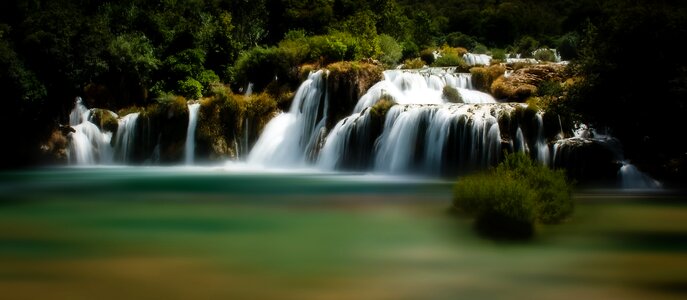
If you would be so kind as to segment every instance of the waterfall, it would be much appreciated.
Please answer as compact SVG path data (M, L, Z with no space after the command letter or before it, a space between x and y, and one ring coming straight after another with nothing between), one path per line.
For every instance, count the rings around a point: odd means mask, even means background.
M107 163L111 162L112 153L110 143L112 136L112 132L101 132L99 128L93 123L89 121L91 113L91 111L85 107L81 98L77 97L73 108L69 116L69 124L75 130L67 135L70 140L68 155L68 160L70 164L85 165Z
M662 184L658 181L652 178L639 170L633 165L625 161L622 162L622 167L619 169L618 174L620 182L622 188L627 189L658 189L662 187Z
M433 175L452 175L459 172L477 168L483 168L497 164L502 156L502 130L499 126L499 118L511 116L521 104L492 103L488 104L395 105L388 111L382 125L376 129L369 109L352 115L339 122L327 138L317 166L324 169L347 169L370 170L383 173L419 173Z
M118 128L115 139L114 161L126 163L131 161L131 158L134 147L134 143L136 135L136 127L139 113L130 113L118 120Z
M464 61L466 62L468 66L481 65L489 66L491 61L491 56L485 54L481 54L465 53L463 56Z
M295 95L289 111L280 113L268 123L249 154L248 159L248 164L267 166L303 166L306 162L306 158L316 150L319 134L326 125L326 115L328 103L325 80L326 71L319 70L310 74L300 86Z
M372 106L383 95L392 96L397 104L442 104L447 102L442 95L444 87L448 86L456 89L460 95L464 103L476 104L479 103L496 103L496 100L489 94L472 89L471 75L468 73L454 73L455 68L428 68L417 70L388 70L384 71L384 79L371 87L358 101L354 109L353 113L360 113L364 108Z
M189 116L189 120L187 130L184 152L185 156L185 163L188 165L193 164L195 152L195 134L197 122L199 107L200 109L200 103L189 103L188 106Z

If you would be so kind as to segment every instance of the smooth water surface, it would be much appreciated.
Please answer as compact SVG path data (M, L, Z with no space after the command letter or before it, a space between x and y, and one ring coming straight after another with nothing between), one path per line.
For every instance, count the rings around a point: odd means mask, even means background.
M250 170L228 165L220 167L99 167L42 169L0 173L0 291L3 299L684 299L687 294L687 211L683 194L655 193L623 193L616 191L580 191L575 195L576 212L565 224L539 227L536 239L524 242L497 242L474 235L469 217L449 213L452 182L420 178L397 177L355 173L326 173L311 171Z

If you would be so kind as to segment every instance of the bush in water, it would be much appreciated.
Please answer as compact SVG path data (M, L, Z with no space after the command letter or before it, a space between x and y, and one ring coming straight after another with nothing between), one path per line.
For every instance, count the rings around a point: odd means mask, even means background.
M479 233L496 238L529 238L533 236L536 223L551 224L561 222L573 212L573 204L570 196L571 188L567 182L564 173L559 170L552 170L531 160L525 153L519 152L511 154L507 154L503 162L491 171L465 177L458 180L454 187L453 207L475 217L475 226Z

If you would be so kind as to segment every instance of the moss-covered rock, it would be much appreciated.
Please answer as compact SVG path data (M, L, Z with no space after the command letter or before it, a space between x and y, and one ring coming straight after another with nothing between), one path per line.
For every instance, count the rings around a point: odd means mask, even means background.
M553 82L561 82L564 80L566 71L564 65L556 64L534 64L515 70L508 76L500 77L491 84L491 93L495 98L504 100L521 102L530 97L538 95L538 87L544 83L550 84Z
M473 67L468 70L471 74L472 82L475 89L488 93L490 92L490 87L492 83L503 76L506 70L505 66L499 64L495 64L487 67Z
M155 108L155 111L151 111L149 115L155 127L159 129L158 143L159 147L159 159L160 163L177 163L181 161L184 153L185 141L189 118L189 113L186 98L179 96L168 95L158 100L158 104Z
M360 62L341 62L330 64L325 68L330 71L327 80L327 91L330 103L329 107L327 128L332 128L336 121L350 115L358 100L369 88L377 82L383 79L383 69L380 65Z
M90 121L96 125L102 131L111 131L115 136L118 129L118 115L111 111L104 109L97 108L92 110L91 119Z
M447 102L454 103L464 103L462 97L456 88L449 86L445 86L442 91L442 96Z

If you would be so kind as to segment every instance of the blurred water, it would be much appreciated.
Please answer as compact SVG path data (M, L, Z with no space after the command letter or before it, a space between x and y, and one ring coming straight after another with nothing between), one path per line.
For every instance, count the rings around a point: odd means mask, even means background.
M497 242L476 236L469 217L449 213L452 182L419 177L402 177L360 173L330 173L307 169L293 170L263 170L237 164L210 167L92 167L40 169L0 173L0 289L3 299L526 299L683 299L687 292L687 213L684 194L649 193L633 194L611 190L578 192L574 217L561 225L539 226L536 239L524 242Z

